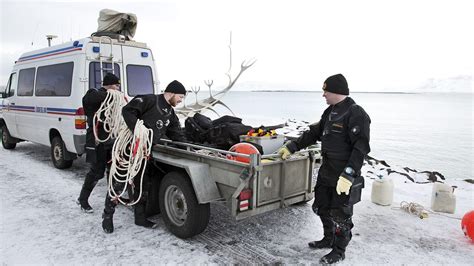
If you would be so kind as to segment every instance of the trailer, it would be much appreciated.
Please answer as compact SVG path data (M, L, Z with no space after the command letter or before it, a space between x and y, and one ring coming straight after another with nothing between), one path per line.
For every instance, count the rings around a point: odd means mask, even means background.
M321 159L319 146L297 152L286 160L281 160L277 154L262 155L258 154L243 154L192 144L163 140L163 142L154 146L151 157L152 164L164 174L160 179L159 185L154 186L153 191L158 192L153 202L153 196L150 204L158 204L166 227L175 235L181 238L187 238L197 235L204 231L208 224L210 216L210 203L217 203L225 205L229 211L231 216L239 220L268 212L274 210L309 201L313 198L313 170L319 167ZM232 160L238 156L249 159L249 163Z

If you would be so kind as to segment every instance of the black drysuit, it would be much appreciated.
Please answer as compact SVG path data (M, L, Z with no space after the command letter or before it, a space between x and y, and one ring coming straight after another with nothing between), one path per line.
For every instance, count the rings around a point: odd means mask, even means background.
M94 133L94 127L100 139L105 139L107 136L102 123L98 123L97 125L93 125L93 117L100 107L107 95L107 90L103 87L99 89L89 89L82 100L84 111L87 118L86 145L85 144L86 152L86 161L91 163L91 167L86 176L79 198L80 203L87 202L90 195L97 182L104 177L105 170L110 168L111 151L113 144L113 140L109 140L104 143L100 143L96 144Z
M179 120L172 107L165 99L163 94L157 95L149 94L151 95L140 95L131 100L122 110L122 114L125 122L130 130L133 132L138 119L143 120L145 127L153 130L153 144L156 144L162 138L167 137L172 140L181 141L186 141ZM142 196L140 200L135 206L135 223L142 223L146 219L145 210L146 203L149 192L150 182L149 169L145 169ZM115 204L107 195L106 204L106 208L104 209L104 213L113 215ZM135 187L139 188L139 178L134 179ZM135 193L135 200L137 199L139 193Z
M360 171L365 157L370 151L370 126L371 120L363 108L355 104L353 99L347 97L338 104L329 106L324 112L319 122L311 125L309 130L304 132L298 139L287 144L288 148L292 153L316 143L316 141L321 141L321 148L323 160L319 170L315 190L315 198L312 209L320 216L323 226L325 238L331 239L334 248L343 253L351 238L353 205L360 201L361 191L364 186L364 181ZM349 195L342 193L338 195L336 191L337 182L346 167L351 167L356 173L351 176L345 175L352 183Z

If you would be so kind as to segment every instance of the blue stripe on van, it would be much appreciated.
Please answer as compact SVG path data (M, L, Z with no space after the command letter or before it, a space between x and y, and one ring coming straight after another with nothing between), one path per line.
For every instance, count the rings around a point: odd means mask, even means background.
M47 107L47 111L45 111L49 114L56 114L71 115L75 115L76 113L76 109L58 108Z
M9 109L12 110L20 111L35 112L35 107L33 106L27 106L13 105L9 105Z
M83 45L81 44L80 44L76 46L67 47L50 51L40 53L22 57L21 56L18 60L18 62L30 60L34 59L37 57L44 57L56 54L61 54L78 50L82 50Z
M48 113L49 111L54 112L54 111L58 112L62 112L75 113L76 111L76 109L59 108L48 107L47 108Z
M76 113L76 109L65 108L45 107L28 106L10 105L1 105L2 109L4 109L12 111L19 111L30 112L43 113L61 115L69 115L74 116Z

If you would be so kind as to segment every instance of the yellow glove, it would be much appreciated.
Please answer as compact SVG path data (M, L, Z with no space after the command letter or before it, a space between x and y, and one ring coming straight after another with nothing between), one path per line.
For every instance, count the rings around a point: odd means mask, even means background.
M286 146L282 146L278 151L278 153L284 161L285 160L291 155L291 153L287 147Z
M338 182L337 181L336 191L338 195L341 195L341 193L346 193L344 194L349 195L349 191L352 185L352 182L345 178L346 177L340 176Z

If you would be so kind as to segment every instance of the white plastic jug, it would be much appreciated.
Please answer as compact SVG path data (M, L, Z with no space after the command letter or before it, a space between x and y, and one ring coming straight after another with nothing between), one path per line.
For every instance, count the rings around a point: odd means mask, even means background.
M372 184L371 201L376 204L380 205L385 206L391 205L393 200L393 191L394 187L393 180L390 178L376 178Z
M453 187L446 184L440 183L434 183L433 185L431 203L431 210L439 212L451 213L451 214L455 212L456 204L456 198L453 193L454 191Z

